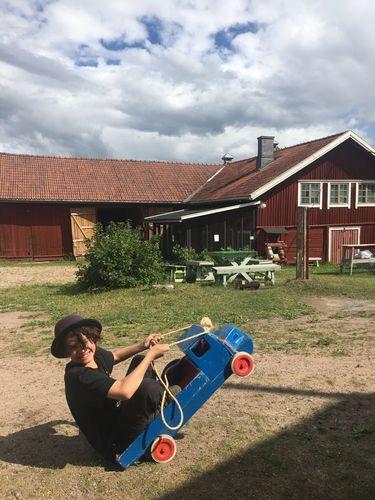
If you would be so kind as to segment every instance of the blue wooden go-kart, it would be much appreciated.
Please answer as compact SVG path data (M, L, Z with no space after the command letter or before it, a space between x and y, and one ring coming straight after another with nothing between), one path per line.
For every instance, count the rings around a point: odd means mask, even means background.
M253 350L253 342L251 336L228 324L212 333L205 333L201 336L190 339L189 338L204 331L201 326L193 325L180 336L181 342L186 338L185 342L179 343L179 348L186 354L179 363L182 367L180 379L176 382L182 389L176 397L182 411L183 421L181 422L181 412L175 401L170 402L164 409L163 413L164 421L168 422L168 427L164 424L161 415L157 416L135 440L120 454L116 456L118 464L126 468L146 454L149 453L155 462L166 463L173 459L176 452L176 444L173 437L178 431L199 409L224 382L233 373L241 377L250 375L255 367L251 354Z

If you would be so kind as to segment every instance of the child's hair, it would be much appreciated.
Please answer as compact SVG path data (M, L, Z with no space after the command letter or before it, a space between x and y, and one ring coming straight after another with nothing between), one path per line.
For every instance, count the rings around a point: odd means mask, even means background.
M84 336L91 341L96 344L100 341L101 337L101 331L95 326L83 326L74 329L66 336L65 343L68 339L75 338L80 346L83 350L85 347L85 342L82 336Z

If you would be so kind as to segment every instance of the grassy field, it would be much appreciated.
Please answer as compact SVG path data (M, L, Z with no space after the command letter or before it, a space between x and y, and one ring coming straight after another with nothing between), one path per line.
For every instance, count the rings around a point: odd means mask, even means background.
M371 499L375 497L374 478L375 429L373 419L375 410L373 358L375 352L373 340L375 312L375 273L366 271L340 275L335 266L311 267L311 279L306 282L295 282L293 267L284 269L277 275L276 286L240 291L230 288L180 284L170 291L143 288L80 294L74 283L21 286L0 289L0 318L6 318L0 339L1 373L5 403L0 418L0 496L7 498L105 498L113 497L141 499L204 498L304 499L309 498ZM231 378L184 429L185 436L178 444L178 454L174 462L162 468L146 462L122 473L109 469L77 433L65 404L62 379L63 364L51 358L49 351L54 321L71 312L100 319L104 326L104 346L112 347L129 344L151 332L164 331L200 320L201 316L210 316L216 324L230 322L252 334L255 341L256 372L248 379ZM19 376L24 389L20 395L17 388ZM49 375L41 378L42 369Z
M294 281L294 267L284 269L277 275L277 286L261 287L258 291L251 290L241 291L220 286L203 286L191 284L176 284L174 290L141 288L116 290L99 292L80 292L74 283L62 285L40 285L16 287L0 290L0 311L22 311L29 312L30 319L23 327L24 332L40 330L40 337L33 337L34 342L30 343L30 337L24 336L28 344L27 353L34 354L44 347L48 348L53 325L61 316L74 312L83 316L98 318L105 327L104 345L118 346L137 339L141 336L158 331L165 331L200 320L204 315L213 318L216 324L233 323L247 331L257 334L257 344L260 349L289 349L311 345L322 345L330 343L329 337L322 337L321 333L314 334L314 327L307 331L305 327L300 330L296 327L286 333L281 341L276 332L254 326L256 320L277 318L290 320L312 314L312 308L300 299L309 296L336 296L357 299L375 299L374 272L359 272L352 276L339 274L337 268L332 266L312 268L310 280L303 282ZM45 319L38 319L41 312L49 316ZM312 315L311 326L316 321Z

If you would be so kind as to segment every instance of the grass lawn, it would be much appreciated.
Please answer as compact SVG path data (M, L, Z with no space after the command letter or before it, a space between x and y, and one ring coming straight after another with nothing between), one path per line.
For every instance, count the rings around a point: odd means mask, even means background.
M41 336L32 337L35 342L30 344L31 336L26 336L27 352L33 354L43 348L48 349L53 324L62 316L74 312L86 317L94 317L100 320L105 328L104 345L115 346L130 342L153 332L162 332L197 322L204 316L210 316L216 324L232 323L246 331L257 334L257 347L261 349L287 349L303 347L306 342L304 338L308 337L310 343L330 343L329 337L322 337L321 332L314 334L313 327L308 333L304 327L302 337L298 332L298 327L286 333L281 341L276 330L264 328L253 328L256 320L277 318L290 320L312 314L312 308L305 304L302 299L311 295L318 296L338 296L359 299L375 299L375 272L356 272L353 276L339 274L337 266L323 266L311 269L310 281L298 282L294 280L295 267L284 268L277 275L276 286L262 287L258 290L239 291L229 287L215 286L204 286L193 284L176 284L174 290L140 288L95 292L80 292L74 284L53 285L49 284L17 287L0 290L0 311L29 311L31 320L23 327L25 332L39 329ZM41 312L47 314L47 318L37 319Z

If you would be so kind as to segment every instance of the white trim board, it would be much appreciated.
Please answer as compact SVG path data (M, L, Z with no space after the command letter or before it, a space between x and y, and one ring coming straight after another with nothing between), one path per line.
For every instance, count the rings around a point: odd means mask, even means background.
M185 216L181 215L181 221L190 219L204 216L227 211L234 210L246 207L260 205L262 201L253 201L255 202L250 202L242 204L239 204L212 209L204 210L190 214L188 214ZM182 210L178 210L174 212L169 212L158 214L151 216L145 217L144 220L154 219L155 217L167 215L184 211L189 209L184 209Z
M360 244L360 242L361 226L344 226L340 227L329 227L328 230L328 260L330 263L331 259L331 232L337 230L341 230L339 231L346 230L358 230L358 242L356 243Z
M250 199L255 199L279 184L304 168L316 160L320 158L342 143L349 139L352 139L369 152L375 155L375 149L368 143L352 131L347 131L339 136L328 144L317 151L275 178L250 194Z

